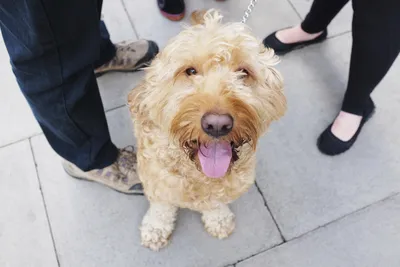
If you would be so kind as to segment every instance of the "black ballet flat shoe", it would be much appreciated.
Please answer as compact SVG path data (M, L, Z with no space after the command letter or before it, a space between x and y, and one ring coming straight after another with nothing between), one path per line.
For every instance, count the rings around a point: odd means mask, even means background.
M287 44L284 43L279 40L276 36L276 32L273 33L266 37L263 41L264 46L267 47L274 49L275 53L278 55L282 55L287 53L295 49L299 49L309 45L319 43L323 41L327 38L328 33L326 28L319 36L314 39L307 41L298 42Z
M373 115L375 111L375 106L371 99L370 104L365 110L361 121L358 129L354 135L351 139L347 141L343 141L338 138L331 132L331 128L333 123L329 125L319 137L317 143L318 148L321 153L331 156L337 155L342 153L346 151L352 147L361 131L361 130L364 125Z

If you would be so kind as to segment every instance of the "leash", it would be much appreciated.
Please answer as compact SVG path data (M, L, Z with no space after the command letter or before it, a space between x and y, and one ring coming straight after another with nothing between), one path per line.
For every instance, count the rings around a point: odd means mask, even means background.
M255 6L255 4L259 1L257 0L250 0L250 3L245 11L245 13L242 18L241 22L243 23L247 23L246 22L253 10Z

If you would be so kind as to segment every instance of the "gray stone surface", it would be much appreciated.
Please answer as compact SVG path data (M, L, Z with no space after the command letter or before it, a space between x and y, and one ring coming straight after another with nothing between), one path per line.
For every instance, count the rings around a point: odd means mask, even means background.
M132 145L136 145L136 140L133 133L133 126L128 107L125 106L111 111L107 112L107 118L111 136L113 142L116 146L121 148L127 146Z
M335 222L312 233L252 258L236 265L236 267L322 267L392 267L396 267L400 266L399 248L400 246L400 197L398 195L382 202L374 205L366 209L351 215L339 221Z
M135 31L125 10L122 0L108 0L104 1L103 0L102 17L104 21L110 34L110 37L113 42L120 42L126 40L137 40L137 37Z
M29 141L24 141L0 149L0 266L5 267L17 267L21 266L44 267L52 267L57 266L55 254L43 203Z
M397 61L390 72L373 94L377 107L377 113L365 126L355 146L345 154L335 157L324 156L316 149L316 138L331 122L339 110L347 80L350 45L351 39L349 34L332 39L320 45L294 52L282 58L282 63L278 67L284 75L289 108L285 117L271 128L271 132L262 140L259 151L258 182L267 199L273 214L287 239L296 237L360 208L384 198L400 189L400 154L396 151L400 146L399 126L400 98L398 90L400 83L398 76L400 69L400 61Z
M352 7L350 2L345 5L345 6L331 22L328 28L329 36L337 35L351 30L351 24L353 12ZM312 0L287 0L290 1L296 10L304 20L310 9L313 2Z
M143 72L125 73L114 72L112 73L108 73L102 76L97 79L104 107L107 111L126 104L127 102L127 96L130 91L138 84L140 80L143 76Z
M225 18L224 21L241 21L243 15L250 1L245 1L233 0L221 2L217 2L213 0L189 0L185 1L187 6L187 15L183 21L178 23L170 21L160 15L156 1L149 1L141 2L139 9L138 2L134 0L123 0L127 9L129 15L135 26L137 32L140 38L148 38L156 40L162 48L164 47L168 39L179 33L182 28L182 24L190 24L189 16L193 10L206 8L207 9L211 8L220 9ZM262 38L271 32L277 29L300 22L300 19L287 1L262 0L258 3L247 23L253 28L254 32Z
M243 197L233 204L233 209L237 217L237 227L233 235L224 241L218 240L209 236L203 228L199 214L185 210L180 211L178 222L169 247L157 253L151 251L141 246L138 227L148 206L147 201L143 196L131 196L120 194L96 184L73 179L64 174L59 159L48 145L43 136L39 136L32 139L33 148L37 159L38 169L53 231L61 266L122 266L189 266L225 266L233 261L237 261L281 243L281 239L269 213L265 207L261 196L254 187ZM116 115L115 120L122 117ZM125 127L124 131L130 130Z

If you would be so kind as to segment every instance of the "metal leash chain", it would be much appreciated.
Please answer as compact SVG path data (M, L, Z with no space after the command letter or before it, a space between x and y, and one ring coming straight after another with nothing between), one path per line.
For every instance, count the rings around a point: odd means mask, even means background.
M246 23L246 22L253 10L258 0L250 0L250 4L248 6L246 11L245 12L245 13L242 18L242 23Z

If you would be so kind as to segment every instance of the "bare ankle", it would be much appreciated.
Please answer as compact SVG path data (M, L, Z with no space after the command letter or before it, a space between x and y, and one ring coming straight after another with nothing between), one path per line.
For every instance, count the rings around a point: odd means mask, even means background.
M297 42L308 41L316 38L324 32L322 31L318 33L311 33L311 34L304 31L301 27L301 25L297 25L293 27L281 30L276 33L276 38L277 36L278 40L284 43L288 44Z

